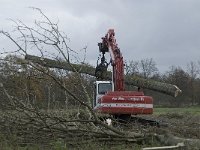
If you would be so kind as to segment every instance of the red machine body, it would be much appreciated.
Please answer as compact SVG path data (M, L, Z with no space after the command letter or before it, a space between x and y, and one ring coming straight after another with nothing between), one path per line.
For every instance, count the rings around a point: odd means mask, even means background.
M109 52L111 57L112 73L113 73L112 78L112 83L114 87L111 92L111 89L107 91L103 94L98 94L98 90L96 90L97 94L96 95L96 100L94 108L94 110L103 113L115 115L126 114L152 114L153 112L153 101L152 97L149 96L145 96L143 92L137 91L125 91L124 82L124 63L122 55L118 46L116 42L114 29L109 29L107 34L102 39L102 43L100 43L100 52L102 52L104 57L105 52ZM97 81L96 89L98 89L99 85L109 81Z
M115 114L135 114L133 115L140 114L152 114L153 112L153 100L152 98L148 96L144 96L143 92L133 92L123 91L117 92L119 91L116 91L112 92L108 92L103 96L99 99L99 104L98 111L102 113Z

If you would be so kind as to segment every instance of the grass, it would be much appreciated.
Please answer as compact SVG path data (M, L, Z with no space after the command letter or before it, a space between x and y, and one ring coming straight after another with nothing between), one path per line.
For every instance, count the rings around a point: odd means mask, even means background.
M194 106L190 107L178 108L154 108L154 114L157 115L169 113L180 113L196 115L200 115L200 106Z

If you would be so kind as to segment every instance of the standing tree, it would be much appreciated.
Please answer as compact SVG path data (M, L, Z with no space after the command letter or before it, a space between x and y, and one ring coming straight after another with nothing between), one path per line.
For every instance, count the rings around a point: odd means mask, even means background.
M189 100L188 94L189 90L188 92L188 82L189 76L187 72L186 72L180 67L171 66L171 70L165 73L164 81L166 82L175 84L181 88L183 92L184 93L180 95L177 99L178 100L171 102L177 105L178 106L182 105L180 104L188 103L188 98Z
M143 59L139 61L133 61L133 60L128 63L127 65L126 63L126 71L127 75L138 75L146 79L153 77L158 71L158 69L157 69L155 61L151 58L150 59L146 58L148 59Z
M158 69L157 69L155 61L151 58L152 59L144 59L140 61L140 63L141 73L144 78L146 78L146 79L151 77L158 72Z
M126 68L125 66L126 71L126 75L138 75L140 73L139 70L139 61L134 61L132 60L128 63L126 63Z
M197 88L195 82L197 77L199 73L199 70L196 63L191 61L191 62L187 64L187 72L189 75L189 88L190 86L189 90L190 88L191 102L194 106L195 105L197 97L196 94L197 94L199 89Z

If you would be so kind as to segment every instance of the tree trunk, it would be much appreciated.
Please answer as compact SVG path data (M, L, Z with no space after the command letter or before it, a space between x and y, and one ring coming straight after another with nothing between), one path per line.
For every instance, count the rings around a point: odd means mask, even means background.
M62 69L72 71L74 71L75 68L78 72L87 74L95 77L95 68L91 66L84 64L74 64L66 62L62 62L57 60L47 59L49 58L43 58L36 56L31 55L27 55L26 54L25 59L34 63L37 63L45 67ZM175 85L170 84L156 81L142 78L140 77L134 76L130 76L132 77L125 77L125 84L136 86L152 90L170 95L174 97L176 97L180 92L181 94L181 90ZM108 71L106 76L105 79L106 80L111 80L111 72ZM20 62L24 63L28 63L27 62L20 60Z

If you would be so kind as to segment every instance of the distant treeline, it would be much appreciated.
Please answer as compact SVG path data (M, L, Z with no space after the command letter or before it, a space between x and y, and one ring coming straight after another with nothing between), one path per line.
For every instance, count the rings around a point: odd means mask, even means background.
M77 78L77 74L65 70L53 69L47 69L43 72L39 71L35 69L29 65L18 65L14 63L15 56L8 56L0 60L0 83L2 83L10 96L15 97L26 102L26 103L35 104L40 108L47 109L53 109L75 107L79 106L68 93L67 93L51 78L45 74L45 71L51 71L53 76L61 81L68 89L82 100L84 101L86 95L83 92L82 88L80 88L80 82ZM163 74L160 73L156 67L156 63L151 59L145 59L140 61L132 61L126 64L126 75L137 75L147 79L151 79L176 85L182 90L182 94L175 98L167 95L145 89L143 89L146 95L150 95L154 98L154 102L155 106L179 107L193 105L200 105L200 81L199 76L198 63L192 62L188 63L188 70L186 71L179 67L172 66L169 71ZM81 79L84 86L92 100L93 98L93 83L95 78L85 74L81 74ZM3 110L5 104L6 104L8 97L2 89L0 91L0 106ZM135 88L129 86L125 87L129 90L133 90Z

